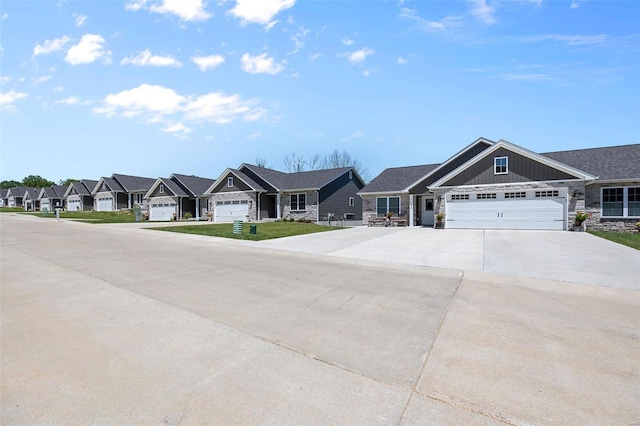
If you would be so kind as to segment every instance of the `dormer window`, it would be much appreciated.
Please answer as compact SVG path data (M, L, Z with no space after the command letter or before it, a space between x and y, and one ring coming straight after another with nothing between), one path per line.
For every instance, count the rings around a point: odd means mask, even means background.
M508 173L508 157L495 157L494 160L494 173L495 175L506 174Z
M161 184L159 187L159 193L164 193L164 185Z
M232 187L234 186L233 177L228 177L227 182L227 186L231 188Z

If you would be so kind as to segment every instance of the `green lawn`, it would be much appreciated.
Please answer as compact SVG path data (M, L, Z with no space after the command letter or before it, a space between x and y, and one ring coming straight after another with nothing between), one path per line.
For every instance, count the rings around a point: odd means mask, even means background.
M24 212L24 208L18 207L2 207L0 210L1 213L9 213Z
M67 219L71 219L91 223L120 223L135 222L135 217L132 211L128 210L121 211L106 212L84 211L60 211L60 218ZM41 212L35 212L25 213L32 215L45 218L55 218L55 212L50 211L45 217Z
M631 247L640 250L640 233L622 232L618 232L598 231L592 230L594 231L587 231L591 234L611 241Z
M233 234L233 224L230 223L224 224L199 225L151 228L156 230L194 234L256 241L300 235L320 232L331 231L344 228L338 227L330 227L313 224L293 222L265 222L255 224L247 223L243 223L243 230L242 234ZM250 234L250 225L256 225L256 234Z

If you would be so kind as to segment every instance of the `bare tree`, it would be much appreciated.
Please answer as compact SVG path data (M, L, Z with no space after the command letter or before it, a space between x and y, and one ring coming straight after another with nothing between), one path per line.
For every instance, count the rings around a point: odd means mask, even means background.
M270 167L267 163L267 161L265 157L258 157L257 156L255 165L259 167L266 168L270 168Z
M323 163L323 168L328 168L353 167L360 176L365 182L365 183L370 181L370 176L368 171L359 161L354 159L351 154L346 151L340 151L336 149L331 153L324 156Z
M294 152L290 155L292 156L287 155L282 159L286 169L291 173L294 172L301 172L305 170L305 160Z
M311 159L307 162L308 166L308 170L318 170L323 168L323 160L320 154L316 154L311 157Z

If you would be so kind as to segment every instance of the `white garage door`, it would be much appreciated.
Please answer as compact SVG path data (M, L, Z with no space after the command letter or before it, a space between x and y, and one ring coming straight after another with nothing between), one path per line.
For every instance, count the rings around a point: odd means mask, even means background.
M176 204L152 204L149 209L149 221L168 221L172 219L174 213L176 213Z
M511 229L534 230L564 230L566 221L567 188L555 190L535 190L503 192L492 192L457 194L447 194L447 202L445 215L446 227L454 229Z
M97 201L97 211L112 211L113 209L113 199L111 198L98 198Z
M41 200L40 208L41 212L42 210L43 212L46 207L47 211L51 211L50 205L48 201Z
M248 200L242 200L240 201L220 201L216 203L215 210L215 216L214 220L217 222L224 222L238 220L246 220L246 216L248 215Z
M81 200L68 200L67 205L67 210L70 211L77 211L82 210L82 204Z

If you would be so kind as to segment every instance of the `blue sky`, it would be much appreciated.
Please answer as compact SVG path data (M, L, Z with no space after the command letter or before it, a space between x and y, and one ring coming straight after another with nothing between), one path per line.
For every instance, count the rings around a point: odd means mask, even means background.
M489 1L356 1L236 0L20 1L3 0L0 4L0 56L1 160L0 180L18 180L33 173L55 181L68 178L96 179L118 173L157 177L177 172L215 178L226 168L265 157L272 168L283 169L283 157L293 152L305 158L344 149L363 164L373 178L387 167L441 162L482 135L493 140L505 139L537 152L640 143L640 1Z

